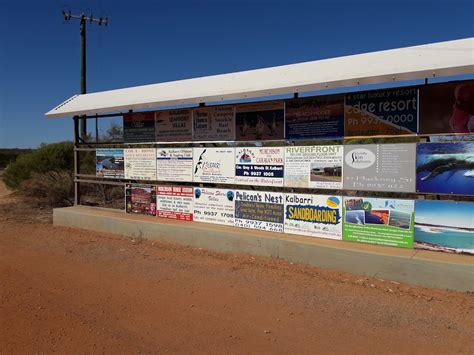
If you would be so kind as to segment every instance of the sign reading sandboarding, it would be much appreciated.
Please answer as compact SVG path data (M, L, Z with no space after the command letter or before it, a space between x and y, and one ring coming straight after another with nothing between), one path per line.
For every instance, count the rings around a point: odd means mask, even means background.
M248 191L236 190L235 193L235 226L245 228L249 228L277 232L283 232L284 228L284 194L271 192Z
M358 197L344 197L344 206L343 240L407 248L413 248L414 232L414 200L409 200L387 199Z
M285 147L285 180L284 185L288 187L312 188L321 189L342 189L343 185L342 180L343 150L343 145L332 145L330 146L293 146Z
M342 239L342 198L339 196L328 196L305 194L288 194L285 195L285 210L284 229L285 233L291 233L305 235L313 237L317 237L335 239Z
M193 182L193 148L158 148L156 157L157 163L157 181Z
M248 185L273 186L283 186L284 180L284 147L248 147L246 148L235 148L235 183L239 184Z
M181 186L173 186L157 186L157 216L160 217L179 220L192 221L193 219L193 187Z
M400 144L379 144L357 145L348 145L344 146L343 185L344 189L353 190L381 191L402 192L415 192L415 175L416 143L402 143Z
M204 188L194 187L194 221L234 226L234 211L235 205L234 200L235 196L235 192L231 190L208 188Z

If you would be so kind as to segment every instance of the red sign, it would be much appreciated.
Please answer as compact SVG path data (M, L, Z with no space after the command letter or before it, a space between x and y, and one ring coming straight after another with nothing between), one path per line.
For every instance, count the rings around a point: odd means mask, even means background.
M160 217L178 220L193 221L193 200L194 188L186 186L157 186L157 216Z

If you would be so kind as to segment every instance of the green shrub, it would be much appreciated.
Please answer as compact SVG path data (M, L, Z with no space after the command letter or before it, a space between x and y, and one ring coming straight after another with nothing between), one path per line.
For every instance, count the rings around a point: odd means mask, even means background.
M74 150L72 142L59 142L61 143L47 144L43 144L37 149L29 153L19 156L16 161L8 165L3 176L3 180L8 187L15 189L19 187L22 182L31 178L34 173L44 173L52 171L64 171L72 173L74 164L73 162Z

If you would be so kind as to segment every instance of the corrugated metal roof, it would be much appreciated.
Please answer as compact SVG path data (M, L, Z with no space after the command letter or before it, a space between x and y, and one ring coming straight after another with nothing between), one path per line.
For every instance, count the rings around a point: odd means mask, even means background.
M73 96L45 114L48 118L112 112L120 112L164 106L178 105L272 96L282 94L361 85L474 73L474 38L464 39L347 56L288 65L169 82Z

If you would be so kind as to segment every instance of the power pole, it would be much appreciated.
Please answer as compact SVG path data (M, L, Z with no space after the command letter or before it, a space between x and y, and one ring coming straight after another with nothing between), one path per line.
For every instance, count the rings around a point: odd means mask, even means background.
M71 11L61 11L65 21L68 21L72 19L76 19L80 21L80 94L84 94L87 92L86 85L86 23L88 22L91 24L95 22L100 26L102 25L107 26L108 18L104 17L94 18L93 15L87 16L83 13L79 15L75 15L71 14ZM83 140L87 134L87 129L86 118L80 118L80 136Z

